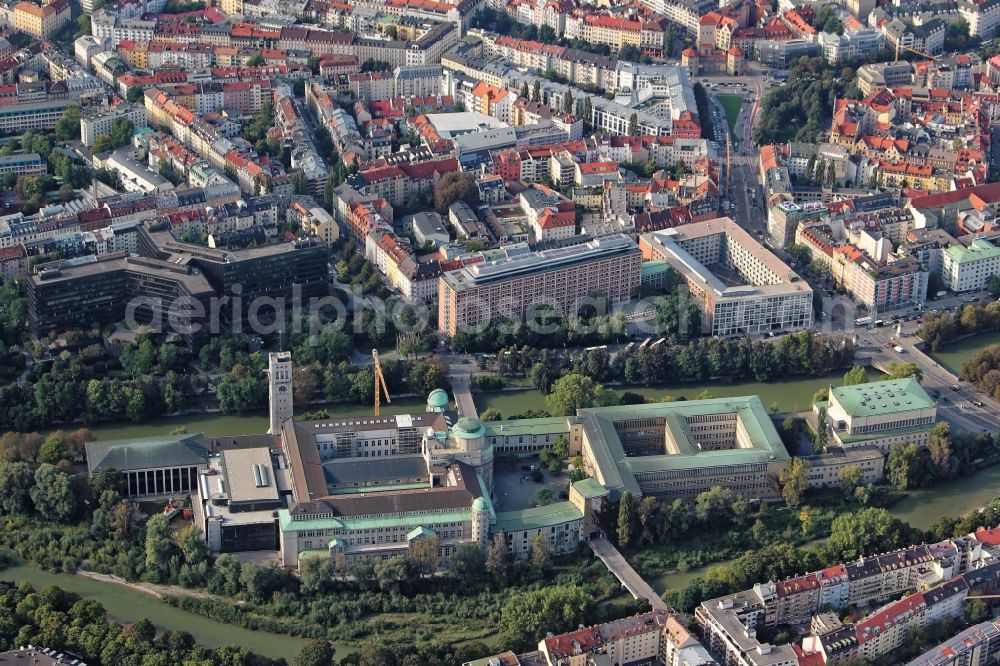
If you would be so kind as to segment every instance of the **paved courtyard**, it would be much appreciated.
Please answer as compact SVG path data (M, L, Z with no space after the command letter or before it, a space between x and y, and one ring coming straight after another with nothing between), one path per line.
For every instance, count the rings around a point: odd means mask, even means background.
M553 476L543 469L544 479L540 484L531 479L531 473L523 467L539 464L538 457L516 460L513 471L505 461L497 460L494 464L494 481L495 509L499 512L525 509L533 506L532 500L534 494L539 488L548 487L552 491L553 501L562 501L566 498L560 498L560 493L568 492L568 475Z

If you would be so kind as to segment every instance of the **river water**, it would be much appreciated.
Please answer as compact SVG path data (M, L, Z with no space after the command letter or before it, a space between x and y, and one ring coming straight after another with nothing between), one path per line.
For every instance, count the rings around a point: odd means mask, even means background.
M1000 344L1000 332L992 332L973 336L948 344L942 349L930 355L938 362L956 375L960 374L962 365L979 351L992 344Z

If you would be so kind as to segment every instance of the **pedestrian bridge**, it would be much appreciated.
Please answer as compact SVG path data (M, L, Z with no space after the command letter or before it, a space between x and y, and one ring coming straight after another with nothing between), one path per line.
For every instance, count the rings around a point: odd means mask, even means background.
M650 604L653 610L669 610L668 606L653 589L631 566L617 549L603 537L590 539L590 546L595 555L603 562L608 569L636 599L646 599Z

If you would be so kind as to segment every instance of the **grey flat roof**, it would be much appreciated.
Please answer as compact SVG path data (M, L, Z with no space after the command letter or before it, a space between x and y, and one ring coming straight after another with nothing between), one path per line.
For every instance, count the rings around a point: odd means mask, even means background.
M392 482L399 479L430 476L426 462L421 454L413 454L387 457L336 459L323 464L323 470L327 483L331 485L354 484L352 483L365 484L377 481Z

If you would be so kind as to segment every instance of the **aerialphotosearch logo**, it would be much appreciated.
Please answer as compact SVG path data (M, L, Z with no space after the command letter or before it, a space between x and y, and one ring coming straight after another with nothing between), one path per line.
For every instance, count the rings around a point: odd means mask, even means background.
M201 300L184 295L170 301L157 296L138 296L127 302L124 320L127 327L154 333L174 333L187 337L245 333L268 336L284 331L296 334L308 333L308 344L320 344L319 335L343 331L354 335L391 330L401 334L422 334L436 330L451 331L441 319L455 318L454 331L478 336L492 328L505 336L525 329L538 339L570 329L580 338L595 336L605 340L633 337L676 336L682 339L713 333L705 306L683 283L671 295L652 295L618 303L601 294L585 295L567 304L551 296L539 295L528 302L509 296L499 299L463 298L459 305L432 312L433 303L396 297L386 300L364 293L360 286L340 287L332 294L303 299L300 285L292 285L290 298L264 295L246 299L242 285L236 283L227 295ZM756 336L808 328L826 334L851 334L868 326L857 327L856 320L864 314L849 296L823 297L822 316L814 316L812 298L788 299L762 319L760 310L767 305L759 299L745 299L720 314L734 322L731 337Z

